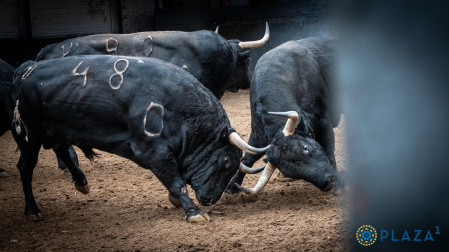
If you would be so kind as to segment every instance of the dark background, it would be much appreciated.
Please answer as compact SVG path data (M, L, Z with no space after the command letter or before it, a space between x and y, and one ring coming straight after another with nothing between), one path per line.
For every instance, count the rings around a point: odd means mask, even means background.
M251 72L259 57L265 52L288 40L299 39L312 36L332 36L328 21L331 14L327 1L307 0L229 0L229 6L224 6L220 0L194 0L190 1L168 0L87 0L76 1L58 0L1 0L0 5L0 58L16 67L27 59L34 59L38 51L46 45L58 42L68 38L99 33L129 33L145 31L177 30L182 31L191 31L204 29L215 30L219 25L219 34L228 39L238 39L244 41L256 40L263 37L265 29L265 22L269 23L271 33L270 42L261 48L252 51L250 70Z

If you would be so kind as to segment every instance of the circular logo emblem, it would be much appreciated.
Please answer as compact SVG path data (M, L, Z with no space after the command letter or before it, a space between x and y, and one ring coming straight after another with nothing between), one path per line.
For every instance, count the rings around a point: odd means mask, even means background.
M369 246L373 245L377 238L377 233L374 227L373 227L369 225L364 225L360 227L359 227L356 233L357 242L364 246Z

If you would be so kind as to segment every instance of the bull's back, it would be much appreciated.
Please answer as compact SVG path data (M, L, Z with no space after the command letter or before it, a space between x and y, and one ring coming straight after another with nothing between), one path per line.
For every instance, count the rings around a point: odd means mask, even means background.
M257 110L265 112L274 111L299 110L303 103L310 102L315 98L311 92L315 87L317 83L317 79L320 75L319 67L313 55L305 48L300 46L294 41L289 41L271 50L263 55L256 64L251 85L251 105ZM317 84L322 85L322 83Z
M13 85L15 92L9 101L13 109L19 99L20 106L27 107L19 112L27 125L38 125L36 129L67 137L72 143L76 144L76 139L82 139L86 142L100 142L98 137L103 137L102 144L107 145L129 139L131 131L144 135L144 119L153 104L160 119L162 105L164 112L164 120L176 122L189 116L188 105L182 106L172 101L181 100L183 96L194 97L204 104L210 99L214 104L212 95L206 90L201 90L201 84L193 77L181 69L159 60L144 58L101 56L83 56L60 59L42 61L35 63L31 61L18 69L19 75L15 80ZM206 113L213 113L213 109L202 109ZM176 116L172 115L175 110L179 112Z
M36 61L48 59L54 59L78 55L117 55L132 56L147 57L151 53L153 45L152 42L152 37L150 32L140 32L142 33L126 34L98 34L68 39L61 42L49 45L43 48L38 54L36 58Z
M192 46L188 44L192 41L194 44L198 32L182 32L171 31L167 32L143 32L127 34L96 34L68 39L61 42L49 45L43 48L36 57L36 61L48 59L54 59L78 55L118 55L144 57L154 57L165 60L170 59L169 55L162 54L160 48L176 51L184 47L191 50Z
M297 111L302 111L319 116L323 111L323 105L327 109L329 103L330 93L326 76L328 70L332 65L332 41L327 39L313 38L294 41L289 41L271 50L263 55L256 64L251 85L251 95L250 95L252 115L252 128L266 139L271 139L278 130L282 129L284 121L267 113L271 111L275 112L292 110Z

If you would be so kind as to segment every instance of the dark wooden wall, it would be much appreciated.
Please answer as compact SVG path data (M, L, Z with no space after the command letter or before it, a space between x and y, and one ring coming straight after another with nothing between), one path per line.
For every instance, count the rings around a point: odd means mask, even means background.
M313 36L332 36L329 19L331 15L327 0L230 0L230 6L221 6L221 0L85 0L76 1L61 0L1 0L0 5L0 58L16 66L29 59L33 59L39 50L45 45L61 41L67 38L99 33L130 33L142 31L161 30L175 30L190 31L202 29L214 30L219 25L219 34L228 39L239 39L243 41L260 39L264 33L265 22L269 23L271 34L271 39L268 45L253 51L252 55L251 70L259 57L268 50L286 41L296 39Z

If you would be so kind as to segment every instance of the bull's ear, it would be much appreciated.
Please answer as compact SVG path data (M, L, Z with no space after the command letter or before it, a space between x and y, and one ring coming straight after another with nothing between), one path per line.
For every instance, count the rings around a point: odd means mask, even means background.
M219 138L221 142L226 143L230 142L229 141L229 138L228 127L226 126L221 130Z
M251 54L251 50L241 50L243 51L238 51L238 59L239 63L243 62L247 62L245 61L249 60L250 54Z

